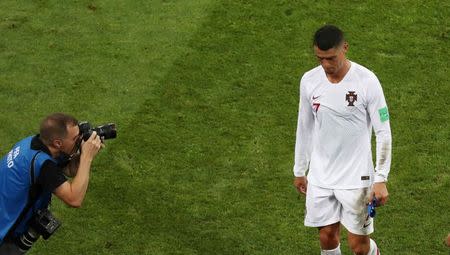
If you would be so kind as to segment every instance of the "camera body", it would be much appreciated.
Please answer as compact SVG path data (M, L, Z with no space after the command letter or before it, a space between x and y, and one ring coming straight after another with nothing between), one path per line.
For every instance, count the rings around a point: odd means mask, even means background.
M30 249L34 242L36 242L39 238L41 236L46 240L61 226L61 222L53 216L51 212L47 209L43 209L35 211L36 212L31 219L29 229L18 238L16 240L17 245L22 251L26 251Z
M103 139L112 139L117 137L116 129L116 125L114 123L110 123L106 124L93 128L91 124L86 121L82 121L84 122L80 122L78 126L79 126L80 134L81 135L83 140L87 141L94 131L96 131L98 136L99 136Z
M42 209L44 210L38 210L33 218L31 223L30 226L34 229L35 229L38 234L42 235L43 239L47 240L61 225L61 222L53 216L51 212L47 209Z

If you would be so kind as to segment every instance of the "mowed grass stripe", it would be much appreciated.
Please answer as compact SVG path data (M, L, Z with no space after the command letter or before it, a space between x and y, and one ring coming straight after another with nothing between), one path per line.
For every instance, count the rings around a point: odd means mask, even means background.
M19 2L15 1L2 1L0 12L0 50L0 102L2 109L1 122L12 124L0 126L1 152L6 151L11 143L35 130L37 122L49 112L60 111L72 113L81 119L86 119L96 122L116 121L119 126L125 126L131 116L137 111L144 100L152 96L152 90L171 67L172 62L176 59L206 13L210 1L202 1L177 3L162 1L123 1L103 2L80 1L69 3L64 3L57 1Z

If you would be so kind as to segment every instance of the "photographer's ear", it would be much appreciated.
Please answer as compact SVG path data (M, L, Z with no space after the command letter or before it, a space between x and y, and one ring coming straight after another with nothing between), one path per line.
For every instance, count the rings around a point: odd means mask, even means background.
M61 139L55 139L52 141L53 147L54 147L59 150L62 150L63 146L63 143Z

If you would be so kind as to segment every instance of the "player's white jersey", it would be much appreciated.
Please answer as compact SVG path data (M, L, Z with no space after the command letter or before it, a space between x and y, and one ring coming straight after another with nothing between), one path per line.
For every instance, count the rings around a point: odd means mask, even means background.
M330 83L321 65L304 74L300 83L300 106L296 139L294 176L304 176L308 169L308 180L311 184L325 188L349 189L367 187L375 181L386 181L390 169L391 153L391 137L389 119L387 107L381 86L375 74L357 63L351 62L351 67L340 83ZM373 166L371 148L371 141L372 125L375 131L377 143L377 157L375 171Z

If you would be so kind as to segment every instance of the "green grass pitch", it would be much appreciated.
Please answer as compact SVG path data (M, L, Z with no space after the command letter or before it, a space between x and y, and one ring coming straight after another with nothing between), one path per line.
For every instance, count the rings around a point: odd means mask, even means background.
M317 28L326 23L336 24L345 31L350 45L348 58L373 70L381 81L390 110L393 139L393 160L389 183L390 199L388 205L378 210L374 236L384 254L448 254L449 250L443 246L443 240L450 231L449 107L450 5L448 1L350 1L280 1L252 0L248 1L172 0L149 1L129 0L106 1L1 0L0 7L0 152L4 155L17 140L36 132L41 117L56 111L66 112L98 124L113 121L118 124L118 138L107 142L107 147L94 162L88 194L81 209L69 209L55 198L51 209L64 224L51 239L37 243L29 254L289 254L319 254L317 230L303 227L304 198L297 194L292 185L293 154L298 104L298 84L300 76L317 64L312 53L311 36ZM350 255L343 232L343 252Z

